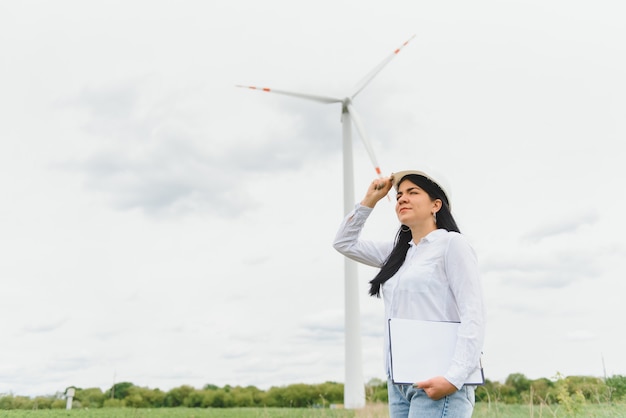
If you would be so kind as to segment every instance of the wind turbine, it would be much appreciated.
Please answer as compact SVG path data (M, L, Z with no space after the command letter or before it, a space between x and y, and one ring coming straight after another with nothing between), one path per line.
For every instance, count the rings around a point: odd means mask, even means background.
M354 185L351 124L355 126L378 176L382 177L381 172L370 142L359 116L353 105L352 101L368 84L415 36L414 34L410 39L405 42L382 61L359 82L353 88L345 98L335 97L310 94L252 86L236 85L239 87L285 95L327 104L334 103L341 103L342 107L341 117L343 140L343 160L344 216L354 207ZM361 344L359 294L357 276L357 263L344 257L345 291L345 364L344 407L352 409L365 407L365 385L362 368L362 351Z

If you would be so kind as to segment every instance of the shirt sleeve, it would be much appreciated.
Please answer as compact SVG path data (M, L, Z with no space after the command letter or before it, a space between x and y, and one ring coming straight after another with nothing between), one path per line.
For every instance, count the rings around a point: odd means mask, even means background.
M377 243L373 241L359 239L366 220L374 209L357 204L353 210L345 217L336 234L333 245L336 250L347 257L358 262L374 267L381 267L385 261L392 249L393 243Z
M460 390L466 380L479 364L484 342L485 326L485 315L482 286L480 280L477 259L474 251L464 236L455 233L448 246L445 258L445 268L451 290L457 303L461 323L459 327L456 347L452 363L444 377Z

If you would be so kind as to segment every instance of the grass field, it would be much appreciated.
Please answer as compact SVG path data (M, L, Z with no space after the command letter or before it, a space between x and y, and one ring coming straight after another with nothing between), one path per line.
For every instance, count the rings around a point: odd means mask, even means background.
M374 404L360 410L318 409L264 408L199 409L183 408L135 409L127 408L81 409L68 411L64 410L8 410L0 411L0 418L63 418L68 417L75 418L385 418L389 417L386 404ZM478 403L473 414L473 418L551 418L558 417L569 418L573 417L598 418L626 418L626 405L584 405L578 413L574 415L567 413L564 409L556 407L520 405L511 405Z

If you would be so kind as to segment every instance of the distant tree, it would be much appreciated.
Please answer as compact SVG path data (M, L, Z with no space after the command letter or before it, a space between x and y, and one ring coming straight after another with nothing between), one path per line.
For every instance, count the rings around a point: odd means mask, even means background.
M0 396L0 410L8 410L15 409L14 406L14 396L10 395L4 395Z
M74 400L80 402L82 407L89 407L93 408L102 406L105 398L104 394L100 388L89 388L85 389L77 388L76 389Z
M609 378L607 378L605 382L609 389L610 398L608 399L615 401L626 400L626 376L620 375L614 375Z
M274 391L280 393L281 402L277 406L300 408L310 406L312 405L311 401L312 395L311 386L304 384L293 384L285 387L278 388Z
M51 405L51 408L54 409L65 409L66 407L66 401L62 399L54 399Z
M310 401L314 404L317 403L322 403L323 406L327 406L331 404L338 404L343 403L344 390L344 386L342 383L332 382L326 382L321 384L315 385L314 388L317 393L313 395L316 397Z
M202 407L221 408L225 408L235 406L232 400L232 398L229 392L223 389L217 389L219 390L204 391L204 395L203 400Z
M144 387L134 386L128 389L127 395L124 400L127 406L137 408L155 408L162 407L164 404L165 393L157 389L151 389Z
M502 402L506 404L517 404L522 402L522 397L520 393L518 393L515 387L507 384L498 385L496 395L496 400Z
M283 398L283 388L279 387L270 387L266 392L265 401L266 399L266 406L271 407L278 407L283 406L285 402Z
M128 394L129 389L135 385L130 382L121 382L115 384L106 392L105 397L111 399L109 398L117 399L121 400L125 398Z
M35 397L32 401L32 409L36 410L41 409L51 409L52 407L52 403L54 402L54 398L50 397L38 396L39 397Z
M199 390L185 384L166 393L160 390L134 386L130 381L116 384L104 393L98 388L76 389L73 408L123 407L140 408L177 407L202 408L261 407L290 407L299 408L324 407L343 402L343 383L327 382L319 384L294 384L282 387L273 387L266 391L250 386L245 387L227 385L222 388L209 383ZM521 373L515 373L508 376L504 383L488 380L476 389L476 402L516 404L540 404L547 407L550 412L563 411L571 417L586 409L586 403L601 404L609 402L621 403L626 400L626 376L616 375L606 379L587 376L564 376L558 373L551 379L543 378L531 380ZM64 409L66 402L63 392L58 392L54 395L31 397L0 394L0 410L19 409L23 410ZM373 379L366 384L366 402L387 402L387 382L380 379Z
M185 402L189 395L195 391L194 387L187 385L183 385L167 392L164 398L164 406L171 407L186 406Z
M0 395L0 410L8 410L12 409L13 397L9 395Z
M569 376L565 378L566 379L570 394L578 393L582 394L585 398L587 400L597 403L608 401L609 397L609 389L605 382L601 378L588 376Z
M555 377L555 383L556 397L560 406L564 408L568 416L576 416L584 405L586 400L581 390L574 385L572 381L568 381L568 379L559 372Z
M123 400L112 398L108 398L104 400L103 404L103 408L121 408L126 406L126 404L125 400Z
M500 383L496 381L492 381L488 379L485 379L485 384L477 387L475 391L476 402L495 402L497 394L499 394L499 389Z
M516 392L521 395L523 393L529 391L531 385L531 381L523 374L519 373L515 373L508 376L505 381L505 385L508 385L515 389Z
M204 390L198 390L194 389L193 391L189 392L183 401L183 406L191 408L198 408L202 406L204 399Z
M252 407L263 406L264 397L263 392L259 389L253 386L243 387L237 387L231 388L230 394L232 401L232 403L238 407Z
M366 401L368 402L375 403L380 402L384 403L388 402L388 387L386 380L378 379L371 379L366 385Z
M142 388L141 393L142 396L147 402L152 407L163 407L165 403L165 399L166 393L157 388L151 390L147 388Z
M543 403L548 404L555 402L557 400L554 396L554 383L549 379L545 378L542 378L531 381L532 397L532 402L535 404L539 404Z
M23 396L17 396L13 397L12 409L33 409L33 405L32 401L29 397Z
M294 408L311 406L311 400L312 396L310 390L310 386L303 384L293 384L285 387L271 387L266 394L266 398L267 406L274 407L296 407Z
M332 403L339 403L343 402L343 384L332 382L327 382L319 385L295 384L289 385L285 387L272 387L265 393L265 405L269 407L292 407L296 408L318 406L326 406Z

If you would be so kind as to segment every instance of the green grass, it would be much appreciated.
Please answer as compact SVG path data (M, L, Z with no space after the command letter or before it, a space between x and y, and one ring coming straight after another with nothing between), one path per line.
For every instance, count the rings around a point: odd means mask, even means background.
M67 417L74 418L271 418L355 418L355 411L349 410L307 409L277 408L227 408L223 409L167 408L145 409L117 408L101 408L103 409L57 410L12 410L0 411L0 418L63 418Z
M62 410L0 410L0 418L389 418L386 404L369 405L363 410L298 409L288 408L237 408L217 409L171 408L143 409L117 408ZM626 418L626 404L604 405L586 404L574 415L557 406L549 406L509 405L496 403L488 404L483 402L477 404L472 418L570 418L574 417L595 418Z
M554 405L533 405L532 408L528 405L516 405L494 404L490 405L484 403L477 403L474 411L473 418L568 418L574 417L587 418L622 418L626 417L626 404L585 404L575 413L568 412L562 406Z

